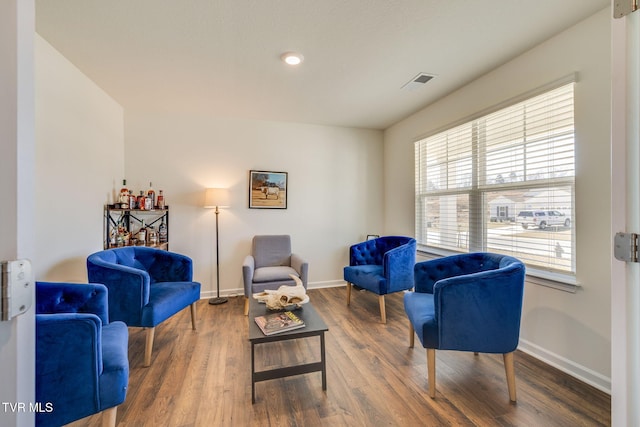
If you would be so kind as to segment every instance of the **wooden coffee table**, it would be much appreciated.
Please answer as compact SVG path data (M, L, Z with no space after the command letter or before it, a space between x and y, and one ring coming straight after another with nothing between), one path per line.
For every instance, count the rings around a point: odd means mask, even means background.
M305 327L268 336L264 335L253 319L272 311L267 310L265 304L259 303L254 298L250 298L248 318L249 328L249 340L251 344L252 394L252 403L255 403L255 383L257 382L320 371L322 372L322 389L326 391L325 333L329 329L310 302L301 307L293 312L305 322ZM320 362L309 363L256 372L255 367L255 345L264 343L290 340L311 337L320 336Z

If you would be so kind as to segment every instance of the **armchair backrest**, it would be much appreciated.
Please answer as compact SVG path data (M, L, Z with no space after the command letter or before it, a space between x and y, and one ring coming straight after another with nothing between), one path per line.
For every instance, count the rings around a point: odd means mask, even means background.
M102 324L109 324L108 307L108 298L106 285L98 284L85 285L69 284L63 284L52 282L36 282L36 314L79 313L90 313L96 315L100 320Z
M433 293L433 287L436 282L442 279L489 270L494 270L504 265L513 261L521 262L514 258L499 254L480 252L454 255L417 263L414 269L414 275L417 292Z
M351 246L350 251L350 265L383 265L385 258L385 253L391 250L404 245L413 245L413 251L415 254L415 239L404 236L384 236L374 239L365 241Z
M291 266L291 240L289 235L257 235L253 237L252 246L252 252L255 262L255 268L274 266Z

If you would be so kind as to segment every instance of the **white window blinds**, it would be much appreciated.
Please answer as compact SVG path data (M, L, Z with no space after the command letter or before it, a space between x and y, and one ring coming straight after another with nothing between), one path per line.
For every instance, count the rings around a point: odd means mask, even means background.
M575 269L574 184L575 186L573 82L416 142L415 154L416 236L421 249L438 253L486 251L510 254L526 262L530 268L574 275Z

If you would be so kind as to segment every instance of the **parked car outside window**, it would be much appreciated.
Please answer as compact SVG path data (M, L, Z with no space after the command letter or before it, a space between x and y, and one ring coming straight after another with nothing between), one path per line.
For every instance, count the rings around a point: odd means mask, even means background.
M525 211L520 211L517 218L516 222L520 224L524 229L528 229L530 227L537 227L541 230L545 229L549 226L558 226L571 227L571 219L561 212L556 210L551 210L547 211L541 210L527 210Z

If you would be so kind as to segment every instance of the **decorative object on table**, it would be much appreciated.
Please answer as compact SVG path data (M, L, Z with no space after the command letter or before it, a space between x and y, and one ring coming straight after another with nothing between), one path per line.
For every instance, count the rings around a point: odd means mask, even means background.
M256 317L254 319L256 323L262 331L267 336L292 330L301 328L305 326L305 323L300 318L290 311L283 311L285 312L271 313Z
M277 290L271 290L267 289L260 293L253 294L253 297L259 301L265 303L267 308L271 310L292 310L298 308L307 303L309 299L302 281L294 274L288 275L294 280L296 284L295 286L285 285L280 286Z
M251 170L249 180L249 208L274 209L287 209L288 172L279 172Z
M415 290L404 294L404 305L410 327L410 347L414 346L414 336L417 335L427 354L429 396L434 399L436 395L435 377L436 349L501 354L504 362L510 400L516 402L515 376L513 355L518 345L524 289L525 267L520 260L506 255L489 253L466 253L417 263L414 268L415 278Z
M386 323L386 313L384 295L413 288L413 267L415 263L416 251L416 240L410 237L400 236L385 236L369 240L350 246L350 253L349 266L344 267L344 279L347 283L347 305L350 305L351 291L352 284L360 289L364 289L378 295L381 318L381 323Z
M205 199L204 208L215 208L216 226L216 286L217 292L216 297L209 299L209 304L216 305L222 304L228 302L227 298L220 297L219 255L219 229L218 224L219 208L224 208L229 206L229 194L227 189L221 188L207 188L205 192Z
M248 315L249 305L249 297L268 289L276 290L283 285L295 286L297 282L290 277L291 273L302 281L303 288L307 288L308 268L308 262L296 253L292 253L291 244L291 239L289 235L258 235L253 237L251 254L246 256L242 267L245 301L244 314Z
M192 330L196 330L196 303L200 298L201 283L193 281L193 264L191 258L174 252L143 246L130 246L99 251L88 256L87 261L88 279L90 283L103 283L109 290L109 321L119 320L131 327L144 327L147 332L144 365L150 366L155 331L155 327L170 317L187 307L191 309Z

